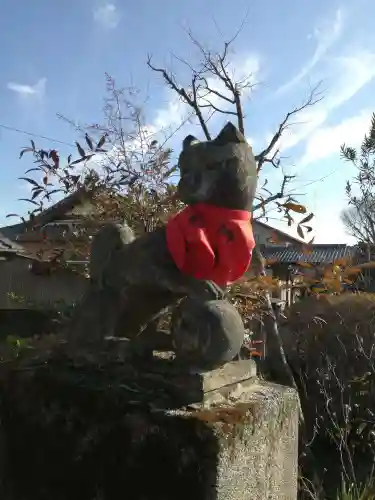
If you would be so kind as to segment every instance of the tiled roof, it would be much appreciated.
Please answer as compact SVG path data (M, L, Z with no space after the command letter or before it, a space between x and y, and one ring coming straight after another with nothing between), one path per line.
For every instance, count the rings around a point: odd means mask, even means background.
M13 242L7 238L1 233L0 234L0 254L21 254L25 253L23 247Z
M301 248L299 248L292 246L268 245L262 248L262 253L267 261L274 261L282 263L296 263L302 261L312 263L332 263L340 259L348 258L353 256L355 252L355 248L344 244L315 244L310 247L308 252L304 253Z
M10 239L14 241L20 233L23 233L25 229L25 224L23 223L19 223L11 226L8 226L0 227L0 233L1 237L4 237Z
M59 219L65 215L70 210L71 210L81 202L93 196L96 191L95 189L90 189L83 187L73 193L55 203L36 216L34 217L33 226L42 226ZM2 234L14 241L19 237L29 232L30 234L25 237L26 240L34 241L35 235L29 230L31 227L28 220L27 222L20 223L10 226L0 227L0 234Z

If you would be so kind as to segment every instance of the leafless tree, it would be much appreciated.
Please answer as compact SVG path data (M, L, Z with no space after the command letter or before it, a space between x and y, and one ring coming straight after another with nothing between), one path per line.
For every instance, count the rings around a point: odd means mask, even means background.
M156 226L163 223L168 215L179 209L181 203L174 197L175 185L173 178L176 168L171 159L172 151L166 144L166 140L158 141L149 126L137 98L137 91L132 88L119 88L112 76L106 75L106 91L103 110L104 118L103 123L78 125L65 117L61 117L77 130L82 139L75 143L77 153L66 158L55 149L47 150L39 149L32 140L30 147L22 148L21 157L28 153L33 156L34 165L27 169L22 179L30 186L30 196L24 199L30 206L26 217L11 213L7 216L20 217L24 223L34 227L38 227L38 216L59 198L68 196L77 192L90 193L94 209L79 225L75 224L67 235L64 228L64 238L58 242L46 237L41 247L40 255L55 255L61 264L79 254L83 261L88 256L90 237L104 220L126 220L137 234L154 230Z
M171 163L172 150L168 147L165 139L160 143L148 125L141 106L137 101L137 91L132 88L119 88L112 77L106 74L106 92L103 109L104 117L103 123L89 124L77 124L60 115L60 117L76 128L83 139L76 143L78 157L69 154L65 162L62 155L55 149L46 151L38 148L32 140L31 146L21 150L21 157L26 153L31 153L34 157L34 166L26 170L23 180L29 184L31 192L30 198L22 200L30 202L31 207L28 214L32 220L58 197L69 195L82 188L92 189L113 194L111 207L108 197L99 197L108 216L115 218L122 219L126 216L130 224L146 231L151 230L164 219L165 215L176 208L176 202L173 197L174 189L173 177L177 167Z
M375 243L375 201L370 203L370 199L362 202L343 210L341 214L341 219L348 234L353 237L359 242L374 245Z
M195 66L185 60L175 58L181 63L188 67L190 72L190 81L188 85L182 86L173 72L155 65L149 55L147 63L150 69L160 74L168 87L174 91L180 100L189 107L200 126L206 139L211 140L210 123L212 116L219 114L236 121L240 131L245 135L245 123L244 100L256 84L252 74L246 75L240 79L236 79L231 65L231 48L239 33L224 44L221 52L213 52L207 49L194 37L192 33L188 32L189 39L198 50L200 55L200 60ZM279 188L273 193L266 187L268 183L267 178L257 192L257 202L254 207L255 217L265 215L268 208L273 204L287 221L289 226L294 222L290 212L305 213L306 209L292 197L289 188L294 176L284 173ZM260 175L265 164L270 164L276 169L282 169L279 144L282 136L286 129L292 125L292 120L302 111L320 101L322 97L317 86L311 91L303 103L286 113L267 146L255 156L258 164L258 171Z
M349 208L343 211L341 215L342 222L345 226L348 233L355 238L361 246L365 246L368 251L368 258L372 254L375 243L375 114L373 114L369 125L369 130L358 149L343 144L341 148L341 154L343 159L351 163L355 170L355 175L346 185L346 193L349 205Z

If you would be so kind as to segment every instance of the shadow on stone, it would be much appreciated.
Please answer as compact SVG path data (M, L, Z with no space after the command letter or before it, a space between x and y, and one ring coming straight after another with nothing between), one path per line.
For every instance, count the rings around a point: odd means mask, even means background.
M2 383L1 419L2 423L2 476L1 497L14 500L58 500L115 499L119 498L138 499L203 499L208 500L216 498L216 483L219 452L219 443L212 426L198 419L186 417L183 412L157 409L144 399L141 405L135 388L132 402L130 396L131 390L116 391L84 387L78 383L70 384L52 377L47 368L29 374L24 372L12 377L11 381Z
M9 500L114 500L120 498L135 500L227 500L291 500L296 498L297 485L298 401L296 393L291 389L264 383L257 378L255 364L248 360L232 362L219 369L197 374L179 372L168 362L157 362L146 368L135 363L93 361L60 357L44 360L13 361L0 370L0 497Z

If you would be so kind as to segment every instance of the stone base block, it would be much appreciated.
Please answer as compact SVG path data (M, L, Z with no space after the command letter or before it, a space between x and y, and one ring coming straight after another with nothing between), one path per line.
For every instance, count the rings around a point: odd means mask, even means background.
M137 372L137 367L118 368L104 367L48 367L14 372L11 377L1 378L0 429L0 497L10 500L115 500L125 498L131 500L294 500L297 496L297 448L298 414L297 395L292 389L260 382L256 377L254 364L250 361L231 363L219 370L207 374L183 375L169 369L160 374L155 370Z

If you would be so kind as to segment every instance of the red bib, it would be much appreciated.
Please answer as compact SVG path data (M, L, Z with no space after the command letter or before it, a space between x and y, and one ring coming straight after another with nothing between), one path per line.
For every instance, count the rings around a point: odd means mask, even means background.
M227 209L205 204L197 204L187 207L168 221L166 229L167 246L176 265L183 273L193 276L198 279L210 280L221 286L226 286L236 281L247 271L251 261L252 251L255 245L250 219L252 215L247 211Z

